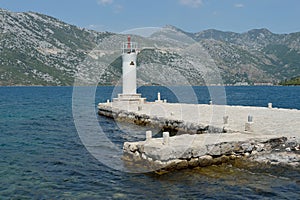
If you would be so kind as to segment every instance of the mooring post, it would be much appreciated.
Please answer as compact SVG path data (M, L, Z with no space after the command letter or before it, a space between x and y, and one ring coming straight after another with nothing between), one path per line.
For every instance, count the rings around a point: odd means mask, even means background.
M111 100L107 99L107 104L111 102L109 101Z
M268 108L271 109L272 109L272 103L268 103Z
M161 95L159 91L157 94L157 100L154 101L158 103L162 103L165 102L161 99Z
M253 116L252 115L248 115L248 120L245 124L245 131L249 132L253 132Z
M224 124L228 124L228 120L229 116L223 116L223 122Z
M228 120L229 116L223 116L223 132L226 133L229 129L228 130L229 125L228 124Z
M249 115L248 116L248 122L253 122L253 116Z
M148 140L152 139L152 131L146 131L146 141L150 141Z
M141 98L139 102L140 104L144 104L145 103L145 99L143 98Z
M142 106L138 106L138 111L141 111L142 110Z
M169 139L170 137L169 132L163 132L163 145L168 145L169 143Z

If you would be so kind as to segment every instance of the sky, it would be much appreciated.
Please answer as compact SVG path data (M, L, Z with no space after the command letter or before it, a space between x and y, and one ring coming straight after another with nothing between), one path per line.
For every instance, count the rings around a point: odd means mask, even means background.
M240 33L257 28L266 28L275 33L288 33L300 31L300 0L0 0L0 8L16 12L32 11L52 16L70 24L99 31L122 32L135 28L154 27L163 27L166 25L173 25L185 31L194 33L208 29L215 29L225 31L231 31Z

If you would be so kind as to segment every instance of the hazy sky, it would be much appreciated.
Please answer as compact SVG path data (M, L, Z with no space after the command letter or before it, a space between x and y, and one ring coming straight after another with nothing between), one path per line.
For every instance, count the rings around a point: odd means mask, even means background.
M225 31L244 32L256 28L267 28L273 32L278 33L287 33L300 31L300 0L0 0L0 7L12 11L33 11L49 15L71 24L100 31L108 31L119 32L134 28L149 27L161 27L167 25L173 25L186 31L191 32L197 32L211 28Z

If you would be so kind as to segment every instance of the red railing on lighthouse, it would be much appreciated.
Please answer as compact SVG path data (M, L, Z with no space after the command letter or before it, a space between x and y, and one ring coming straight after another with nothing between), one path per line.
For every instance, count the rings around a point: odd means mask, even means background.
M127 44L127 48L130 49L131 49L131 37L129 35L127 39L128 40Z
M122 46L122 53L130 53L137 52L137 43L133 42L131 42L131 36L129 36L128 35L127 40L126 44L125 41Z

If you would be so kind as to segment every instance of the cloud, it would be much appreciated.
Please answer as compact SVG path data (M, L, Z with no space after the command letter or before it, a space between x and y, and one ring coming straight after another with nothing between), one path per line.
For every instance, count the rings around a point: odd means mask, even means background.
M179 3L185 6L190 6L188 7L196 8L200 7L203 3L202 0L179 0Z
M98 4L102 6L107 6L111 8L113 12L113 13L117 14L122 12L123 8L123 6L119 4L115 4L117 3L113 0L97 0Z
M103 25L91 24L87 26L87 29L89 29L97 31L105 31L105 26Z
M123 10L123 6L119 4L115 5L113 9L114 11L114 13L118 14L119 13Z
M98 4L103 5L108 5L113 3L113 0L98 0L98 2L97 0Z
M236 4L233 6L237 8L241 8L245 7L244 4L238 3L240 4Z

